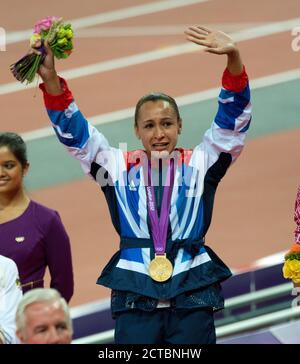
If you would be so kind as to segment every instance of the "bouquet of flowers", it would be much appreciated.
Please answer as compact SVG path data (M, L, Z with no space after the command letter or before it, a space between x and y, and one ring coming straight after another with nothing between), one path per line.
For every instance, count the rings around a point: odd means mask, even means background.
M284 278L289 279L293 279L291 280L295 283L300 283L300 244L294 243L296 244L293 244L290 250L285 256L285 261L283 267L283 274Z
M49 16L37 22L34 27L34 33L31 37L30 42L30 46L36 49L39 52L27 54L15 63L10 66L11 71L16 79L21 82L27 81L27 84L33 81L40 65L42 64L46 55L44 43L46 39L53 53L57 59L67 58L71 54L73 47L72 38L73 40L73 31L71 25L64 23L62 18L58 18L53 16Z

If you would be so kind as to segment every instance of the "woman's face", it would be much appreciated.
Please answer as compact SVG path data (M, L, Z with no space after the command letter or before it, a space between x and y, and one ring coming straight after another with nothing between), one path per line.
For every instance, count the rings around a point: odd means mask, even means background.
M181 130L181 120L178 120L176 113L172 106L167 101L161 100L156 101L149 101L144 103L141 107L139 111L137 123L135 130L137 136L142 142L146 150L149 158L154 151L162 155L167 154L171 154L176 147L178 136Z
M23 177L26 173L28 169L29 165L22 167L21 163L17 159L7 146L2 146L0 149L0 194L12 193L16 192L22 188Z

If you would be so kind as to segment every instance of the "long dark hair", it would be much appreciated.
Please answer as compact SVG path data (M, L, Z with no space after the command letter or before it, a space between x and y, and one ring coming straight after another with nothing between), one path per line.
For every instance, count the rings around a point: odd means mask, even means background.
M15 158L19 161L24 169L27 165L28 161L27 156L27 152L26 145L24 141L21 136L15 133L11 132L3 132L5 133L0 133L0 147L8 147L10 151L14 154Z

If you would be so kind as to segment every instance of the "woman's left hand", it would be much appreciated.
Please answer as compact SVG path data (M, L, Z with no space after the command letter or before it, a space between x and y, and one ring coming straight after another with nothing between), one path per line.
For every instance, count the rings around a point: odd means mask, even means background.
M214 30L199 25L197 26L191 26L185 31L186 39L192 42L207 48L203 49L207 52L221 55L222 54L229 54L237 51L237 47L230 36L223 32L222 31Z

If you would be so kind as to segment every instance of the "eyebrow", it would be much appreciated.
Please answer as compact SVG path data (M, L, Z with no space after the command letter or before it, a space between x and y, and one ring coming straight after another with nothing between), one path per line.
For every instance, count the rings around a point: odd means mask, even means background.
M173 120L173 118L171 117L165 117L160 120L160 121ZM146 119L148 120L143 120L142 123L144 123L144 124L148 122L152 122L155 120L151 119Z
M47 325L43 324L41 325L39 325L34 328L34 332L35 332L41 329L46 328L47 328Z
M34 331L37 331L44 328L48 328L48 325L46 324L42 324L37 326L34 328ZM67 322L63 321L58 321L60 322L55 323L55 326L61 325L65 325L63 326L68 327Z

